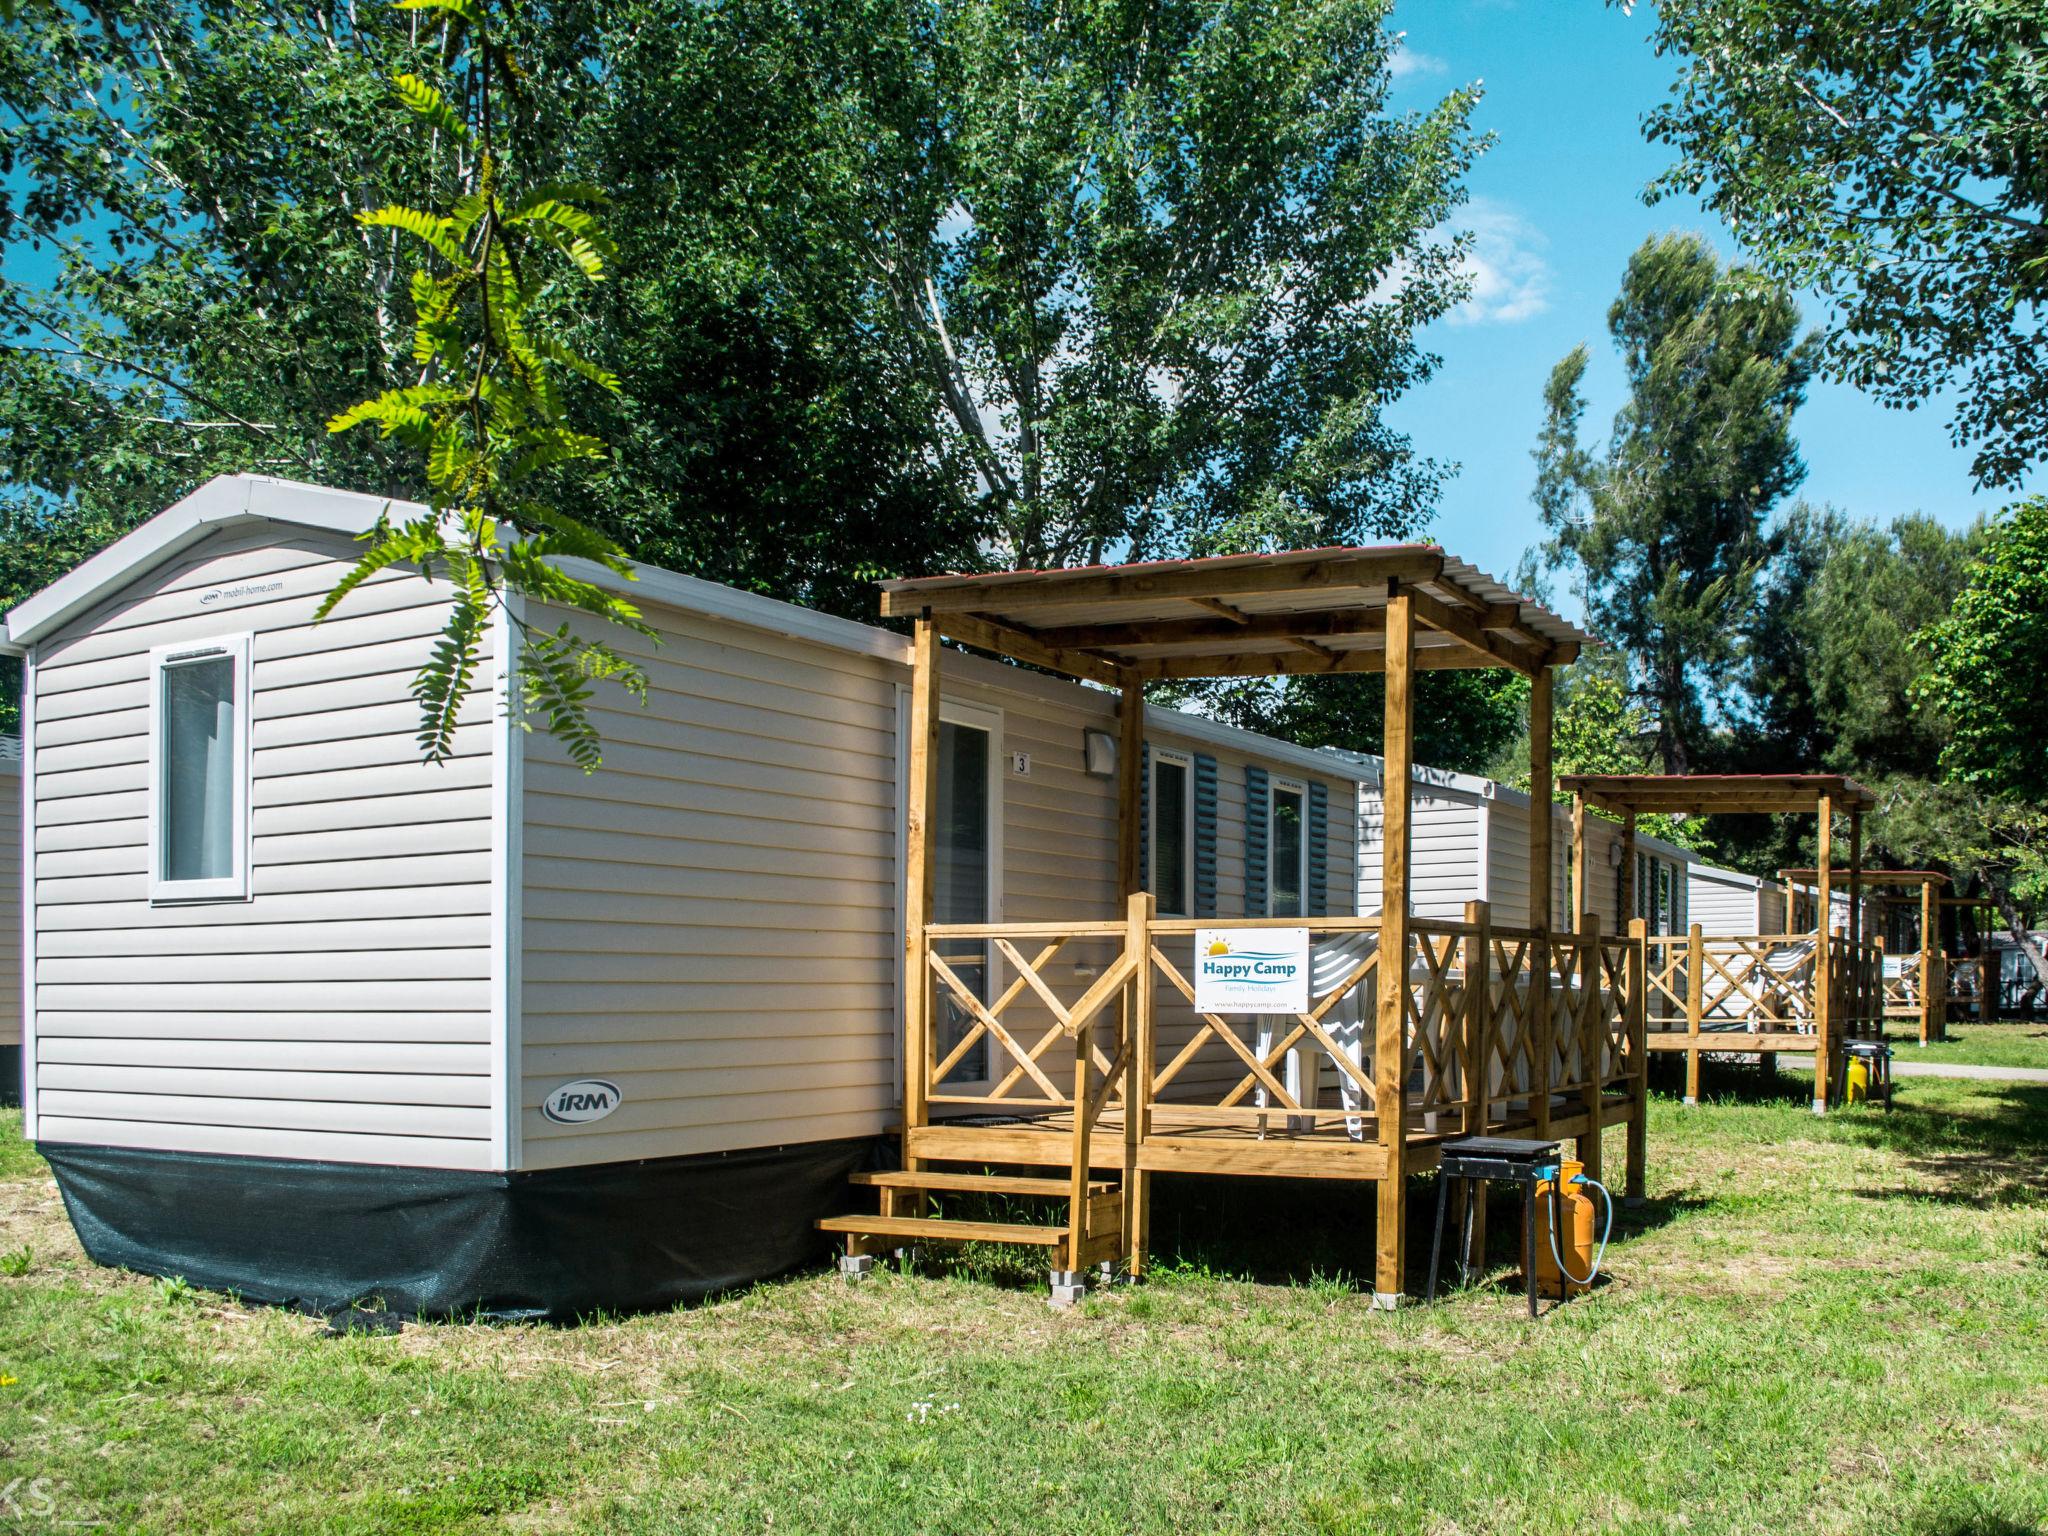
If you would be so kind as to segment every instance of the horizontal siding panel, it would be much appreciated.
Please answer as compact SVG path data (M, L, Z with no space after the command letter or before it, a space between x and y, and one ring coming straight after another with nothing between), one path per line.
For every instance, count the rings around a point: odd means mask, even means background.
M490 1115L485 1109L457 1107L184 1096L161 1093L87 1093L38 1085L39 1113L58 1119L129 1121L150 1120L160 1124L270 1130L299 1134L310 1131L416 1138L455 1138L488 1141Z
M657 1104L674 1104L676 1115L697 1120L703 1101L710 1101L711 1115L728 1099L795 1093L833 1095L851 1091L889 1090L893 1085L894 1067L890 1057L861 1056L829 1061L793 1061L784 1059L725 1067L694 1066L673 1071L632 1071L613 1064L608 1055L595 1067L583 1066L553 1077L529 1072L525 1084L525 1109L536 1110L548 1092L563 1082L586 1076L599 1076L619 1087L623 1107L647 1108Z
M323 923L246 921L209 927L159 928L131 925L108 930L60 930L36 935L39 957L161 955L207 956L316 951L328 953L376 953L405 949L474 949L489 945L490 923L483 913L457 916L424 916L405 921L342 921Z
M674 1125L678 1113L687 1117L682 1123L700 1126L727 1124L781 1125L787 1128L782 1139L795 1141L820 1139L807 1128L811 1118L863 1111L879 1115L887 1110L891 1086L878 1076L875 1080L809 1090L801 1099L776 1088L748 1094L735 1093L685 1101L659 1100L636 1102L628 1096L601 1124L602 1136L657 1130ZM529 1142L547 1139L582 1140L591 1135L590 1128L557 1125L530 1108L523 1117L524 1135Z
M879 1135L890 1114L884 1109L862 1107L826 1113L813 1113L796 1122L782 1117L723 1125L684 1125L627 1134L597 1132L574 1138L553 1138L529 1132L523 1166L536 1169L574 1166L668 1156L705 1155L737 1150ZM529 1115L528 1121L550 1124L538 1115Z
M40 1067L68 1064L135 1070L177 1069L241 1073L267 1079L293 1075L378 1077L407 1074L470 1079L489 1076L489 1050L482 1042L434 1043L367 1040L339 1040L320 1042L101 1037L62 1035L51 1038L49 1053L39 1055ZM421 1102L471 1103L469 1097Z
M736 885L747 895L670 896L657 904L630 890L567 891L529 884L523 894L523 914L528 924L639 924L645 928L682 930L761 929L779 932L884 932L895 938L893 887L877 884L856 889L828 907L816 904L814 887L804 899L776 900L758 899L749 883ZM572 928L583 946L602 948L603 936Z
M764 1052L762 1036L738 1034L728 1038L701 1038L694 1033L700 1021L691 1019L692 1037L642 1041L617 1041L602 1034L527 1050L525 1058L528 1075L528 1103L537 1103L548 1089L532 1085L584 1076L592 1049L601 1049L607 1075L627 1087L623 1074L688 1074L699 1070L760 1067L767 1054L776 1062L793 1064L891 1062L887 1037L874 1035L876 1020L845 1020L849 1027L840 1033L804 1032L773 1036L772 1052Z
M830 889L834 903L894 907L895 884L892 862L884 866L870 860L782 861L813 865L812 872L770 870L755 851L743 848L690 849L688 864L574 857L576 838L568 831L549 836L546 829L527 829L525 894L529 901L538 893L555 892L567 897L625 893L645 910L651 910L650 898L718 898L728 895L801 905L820 902L821 890ZM665 850L650 850L649 858Z
M770 960L781 975L781 966L792 961L890 961L899 945L893 925L875 925L871 914L870 926L806 929L782 926L613 922L587 926L580 918L554 922L543 930L544 943L529 943L526 954L599 961L614 957L622 970L646 960L681 960L680 970L694 978L706 974L704 962Z
M794 795L760 786L730 787L636 774L622 766L615 770L612 745L607 742L605 766L599 773L585 777L579 770L547 764L530 764L527 775L528 819L554 825L554 818L570 815L603 816L614 826L644 829L655 835L689 838L701 837L706 817L750 828L763 824L794 826L810 833L831 831L835 847L858 835L864 848L893 836L893 807L886 802L870 804L827 797L834 781L821 774L812 781L809 795ZM573 799L603 803L575 811L554 802L572 797L573 787L587 789ZM564 776L573 772L583 784L577 787ZM750 837L715 839L752 841Z
M324 1059L318 1047L329 1043L350 1051L388 1044L422 1043L479 1046L489 1042L489 1016L475 1011L362 1013L247 1011L56 1012L46 1008L38 1014L38 1037L121 1037L137 1043L127 1048L134 1053L162 1048L203 1054L217 1045L243 1059L277 1065ZM315 1042L314 1050L305 1050L305 1042Z
M489 949L392 949L380 953L374 963L366 963L359 952L318 950L284 953L63 957L37 959L38 984L131 983L274 983L282 985L351 980L369 972L390 981L488 977L491 959Z
M366 1105L489 1108L489 1074L440 1076L417 1070L389 1073L364 1070L304 1071L272 1071L259 1069L143 1067L39 1060L38 1080L40 1087L85 1093L167 1095L189 1098L245 1098Z
M825 882L874 874L874 861L893 851L893 839L885 841L874 833L651 809L633 817L633 831L554 825L539 819L559 811L561 803L544 799L528 803L527 846L542 857L577 858L620 865L649 864L797 873ZM820 900L829 899L829 884L816 891Z
M157 1149L382 1165L487 1170L491 1159L489 1140L403 1135L348 1135L313 1131L72 1117L45 1112L38 1121L38 1142Z
M559 982L586 982L598 986L637 985L622 978L647 976L660 969L673 973L661 985L693 989L709 984L759 985L777 990L790 985L826 985L886 974L895 946L893 939L878 936L861 946L867 953L853 956L807 953L810 934L760 934L731 954L653 953L623 948L595 952L528 948L522 960L526 983L536 986Z
M415 917L487 913L492 909L488 883L440 885L422 884L391 888L260 895L251 902L203 903L150 907L141 899L125 902L85 902L43 909L38 916L38 932L95 929L113 931L145 926L152 931L180 928L234 927L246 923L262 924Z
M343 1012L481 1010L487 1007L486 988L479 982L467 980L344 980L306 988L283 988L268 982L113 984L39 984L38 1007L61 1011L106 1010L132 1012L156 1006L176 1013L207 1010Z
M588 1012L598 1010L676 1014L696 1009L721 1012L750 1011L764 1019L787 1009L891 1010L894 1004L893 985L885 975L875 980L850 979L830 982L787 982L767 977L757 982L703 982L683 986L667 981L556 982L526 979L526 1015L556 1011Z
M595 999L565 995L546 1008L530 1001L522 1019L522 1042L528 1054L547 1047L586 1049L593 1043L620 1043L690 1045L731 1042L757 1057L769 1047L779 1052L791 1043L864 1034L887 1043L893 1039L895 1015L892 998L864 1008L841 1006L822 988L807 1007L784 1006L767 1013L742 1007L676 1006L664 1010L636 1013L587 1009Z
M482 730L471 729L458 732L456 739L457 754L450 761L437 765L422 763L415 758L390 765L333 772L298 773L273 777L257 776L252 799L256 808L313 801L464 788L485 789L491 782L491 760Z
M251 883L258 899L269 894L331 891L441 884L488 883L490 873L488 853L453 854L253 867ZM109 876L38 880L38 900L44 904L129 902L146 903L148 895L146 874L138 873ZM208 903L213 910L247 910L245 903Z

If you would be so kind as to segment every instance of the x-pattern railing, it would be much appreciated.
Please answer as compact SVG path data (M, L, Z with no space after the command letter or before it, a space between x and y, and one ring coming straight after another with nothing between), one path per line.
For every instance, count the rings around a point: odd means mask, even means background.
M1167 1090L1183 1086L1174 1106L1195 1114L1208 1107L1202 1118L1263 1125L1273 1111L1315 1117L1355 1116L1378 1103L1373 1079L1374 1009L1380 954L1377 944L1345 965L1339 980L1312 996L1307 1012L1269 1015L1263 1050L1258 1039L1263 1027L1255 1017L1227 1017L1195 1010L1195 988L1159 941L1189 926L1170 922L1149 940L1149 964L1194 1013L1196 1028L1152 1078L1149 1088L1154 1101L1170 1096ZM1190 1091L1186 1079L1212 1040L1244 1071L1225 1083ZM1323 1057L1335 1068L1341 1096L1354 1099L1353 1106L1319 1111L1313 1102ZM1348 1042L1332 1036L1330 1016L1356 992L1361 995ZM1310 1086L1298 1093L1287 1086L1286 1060L1290 1052L1304 1052L1312 1069L1298 1076ZM1305 922L1313 931L1371 933L1377 925L1369 920L1349 920L1336 928ZM1246 1106L1246 1099L1265 1101Z

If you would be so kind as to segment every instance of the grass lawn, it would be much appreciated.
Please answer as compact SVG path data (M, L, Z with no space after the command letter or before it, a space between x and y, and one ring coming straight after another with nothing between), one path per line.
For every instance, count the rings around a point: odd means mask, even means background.
M2026 1022L1998 1022L1982 1024L1950 1022L1947 1039L1923 1047L1913 1040L1896 1046L1898 1060L2048 1069L2048 1022L2037 1020Z
M852 1287L822 1268L682 1312L568 1328L410 1325L397 1337L322 1338L319 1322L86 1264L51 1182L8 1121L0 1141L0 1249L15 1253L0 1284L0 1479L46 1477L56 1516L155 1531L398 1532L1166 1532L1817 1531L1999 1536L2048 1526L2048 1088L1916 1080L1893 1113L1858 1109L1817 1121L1796 1080L1762 1100L1751 1073L1708 1077L1708 1105L1653 1104L1651 1204L1630 1216L1609 1255L1613 1283L1532 1326L1499 1288L1386 1316L1352 1285L1371 1253L1367 1193L1266 1184L1161 1184L1161 1277L1059 1316L997 1261L879 1275ZM0 1530L59 1528L19 1517L0 1503ZM1503 1205L1494 1224L1503 1257L1515 1235ZM1413 1185L1419 1243L1430 1182Z

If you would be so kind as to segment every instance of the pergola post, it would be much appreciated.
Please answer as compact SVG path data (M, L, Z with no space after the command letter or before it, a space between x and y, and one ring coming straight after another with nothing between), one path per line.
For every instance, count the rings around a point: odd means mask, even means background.
M1862 947L1864 894L1862 874L1862 811L1853 807L1850 812L1849 937L1849 992L1852 1000L1847 1029L1849 1035L1860 1038L1866 1033L1868 976Z
M1814 980L1816 1040L1813 1109L1816 1114L1825 1113L1830 1097L1832 1053L1834 1045L1833 972L1831 951L1832 877L1832 834L1833 798L1824 792L1818 796L1817 871L1817 920Z
M1550 1099L1554 1028L1551 1006L1551 960L1549 938L1552 921L1552 827L1554 694L1552 669L1543 666L1532 677L1529 704L1531 795L1529 838L1530 859L1528 923L1533 935L1531 943L1531 1106L1534 1137L1548 1140L1551 1115Z
M1629 1000L1628 1005L1628 1037L1632 1054L1632 1112L1626 1128L1626 1171L1625 1200L1640 1203L1646 1196L1648 1064L1647 1035L1647 922L1631 916L1627 921L1629 944L1627 967Z
M1409 941L1411 800L1412 796L1414 623L1412 598L1404 585L1390 585L1386 616L1384 690L1382 900L1379 948L1374 1065L1375 1110L1384 1164L1377 1186L1375 1307L1396 1308L1402 1299L1405 1246L1406 1116L1405 1112L1407 980Z
M926 1070L931 1060L931 990L926 931L934 910L936 890L936 851L942 648L937 626L927 614L915 620L907 772L904 923L904 1167L912 1170L920 1165L909 1155L909 1132L928 1123Z
M1617 924L1625 926L1637 916L1636 874L1637 814L1631 809L1624 816L1622 839L1622 860L1618 880L1618 905Z
M1921 902L1919 972L1919 1045L1926 1046L1932 1039L1934 996L1933 953L1936 924L1935 888L1932 882L1923 882Z
M1584 926L1584 916L1592 910L1589 892L1588 876L1585 797L1582 792L1573 792L1571 823L1571 858L1572 880L1571 904L1568 913L1575 929Z

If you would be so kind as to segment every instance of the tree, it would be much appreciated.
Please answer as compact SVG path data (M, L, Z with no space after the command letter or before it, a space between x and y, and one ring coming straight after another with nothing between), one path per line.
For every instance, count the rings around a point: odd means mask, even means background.
M0 39L0 151L12 168L0 200L7 283L0 285L0 517L37 533L0 568L0 604L16 600L213 475L252 469L414 500L426 487L415 456L372 433L327 434L326 420L355 401L417 380L404 304L411 256L397 232L362 228L354 216L399 190L418 204L445 207L458 195L457 164L389 110L392 75L435 73L438 33L420 12L262 0L145 0L115 8L26 0ZM594 521L640 556L857 617L873 616L872 576L972 564L982 534L966 479L932 454L923 398L861 313L795 301L766 268L745 205L763 189L729 186L724 166L773 130L798 139L817 104L801 77L731 68L747 51L724 11L670 0L531 1L503 19L530 84L517 119L521 165L535 177L597 182L618 192L606 218L621 258L599 293L547 295L547 310L578 350L614 364L621 388L568 401L575 426L618 447L584 492L537 481L537 499Z
M443 214L394 203L357 213L362 228L400 232L425 250L409 281L417 381L386 389L333 417L330 434L370 425L424 455L428 502L418 515L399 523L381 515L363 555L316 609L323 620L376 573L402 564L448 584L451 598L441 640L412 682L422 713L419 737L424 759L442 763L454 749L459 713L472 690L494 617L512 624L519 638L516 684L507 705L519 724L538 713L585 773L601 765L601 747L586 708L593 680L612 680L644 700L646 674L605 642L578 634L567 617L552 630L532 625L510 595L591 615L647 637L655 635L630 602L563 567L575 560L630 579L631 563L613 541L534 494L540 476L608 454L604 442L567 425L563 388L571 378L616 393L617 377L563 341L541 306L545 297L574 279L598 283L617 254L598 211L609 199L593 185L520 176L512 120L523 95L521 72L489 0L406 0L409 8L441 17L441 49L460 108L431 80L407 72L394 77L398 99L456 164L459 191Z
M1608 325L1625 364L1630 393L1598 455L1579 444L1587 350L1579 346L1556 366L1545 389L1546 421L1537 451L1537 503L1550 538L1544 551L1550 565L1573 568L1581 584L1590 627L1627 652L1634 688L1655 707L1656 759L1668 772L1689 772L1708 737L1708 713L1702 702L1724 676L1769 550L1764 518L1805 474L1790 427L1808 378L1814 343L1798 339L1799 314L1788 297L1739 268L1723 273L1712 250L1696 235L1652 237L1632 255Z
M2042 305L2048 286L2048 45L2038 6L2009 0L1658 0L1652 37L1657 49L1683 61L1669 100L1645 121L1649 138L1676 147L1681 159L1650 188L1651 199L1676 193L1705 197L1766 275L1789 288L1817 291L1829 305L1826 368L1891 406L1913 408L1940 392L1954 390L1953 437L1976 448L1973 471L1979 485L2010 486L2048 454L2048 368L2042 361Z
M1766 773L1823 769L1872 779L1934 781L1948 725L1943 710L1916 696L1916 684L1927 668L1919 634L1944 615L1961 588L1982 534L1977 526L1954 533L1922 514L1899 518L1887 527L1853 521L1832 509L1794 506L1773 533L1774 554L1760 581L1755 611L1743 628L1738 683L1708 757L1720 771ZM1764 874L1791 863L1810 863L1814 853L1805 825L1784 819L1715 817L1711 823L1719 851L1740 866ZM1873 856L1898 852L1885 842L1886 817L1879 813L1867 826Z
M1525 730L1528 683L1521 675L1501 669L1473 670L1446 669L1417 673L1414 701L1414 753L1416 762L1456 772L1481 773ZM1212 712L1232 723L1313 747L1331 747L1377 755L1384 746L1384 691L1379 677L1348 674L1326 677L1290 677L1285 688L1262 683L1231 690L1212 700Z
M933 455L966 465L996 535L995 559L1031 566L1396 535L1420 525L1440 476L1386 420L1386 405L1435 366L1415 335L1461 296L1460 242L1437 234L1463 195L1459 179L1481 145L1468 126L1477 90L1457 90L1424 115L1385 114L1391 50L1387 0L1151 0L1151 4L1051 7L969 0L919 6L865 6L846 0L735 0L763 64L800 73L817 103L814 143L740 155L731 176L752 193L761 247L780 277L808 298L826 287L855 294L908 363L928 408ZM835 234L825 263L815 259L819 227Z
M2035 498L2015 506L1990 527L1986 544L1949 616L1926 631L1925 648L1932 664L1916 689L1917 699L1942 711L1953 724L1939 761L1949 778L1978 792L2040 804L2048 803L2048 749L2044 749L2039 702L2044 678L2048 678L2048 498Z

